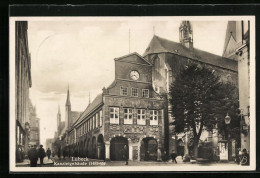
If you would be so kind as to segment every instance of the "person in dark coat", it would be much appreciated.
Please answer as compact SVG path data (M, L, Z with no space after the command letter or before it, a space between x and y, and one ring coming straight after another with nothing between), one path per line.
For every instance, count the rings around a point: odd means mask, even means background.
M172 162L175 162L177 165L177 163L176 159L177 155L173 150L171 154Z
M58 153L57 153L59 160L61 156L61 150L62 149L58 148Z
M49 147L46 152L48 157L48 159L50 159L51 151Z
M38 155L38 153L36 149L36 145L33 146L32 145L28 152L28 157L30 161L30 167L37 167Z
M123 157L123 158L126 162L125 165L128 165L128 152L127 145L124 145L124 147L122 151Z
M40 144L40 148L38 150L38 156L40 159L40 164L42 165L43 164L43 160L46 155L45 151L42 144L41 146Z

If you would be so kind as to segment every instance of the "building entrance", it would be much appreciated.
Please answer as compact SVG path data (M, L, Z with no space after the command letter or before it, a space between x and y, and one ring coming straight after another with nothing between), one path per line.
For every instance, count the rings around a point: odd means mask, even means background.
M157 153L158 145L157 141L154 138L150 137L146 137L148 138L144 138L141 143L140 154L140 159L146 161L156 161L157 159Z
M177 143L177 156L184 156L184 141L183 143L182 139L179 139Z
M123 149L126 144L128 149L128 140L126 138L122 137L116 137L112 139L110 143L110 158L111 160L122 161L124 160L123 155L124 152Z

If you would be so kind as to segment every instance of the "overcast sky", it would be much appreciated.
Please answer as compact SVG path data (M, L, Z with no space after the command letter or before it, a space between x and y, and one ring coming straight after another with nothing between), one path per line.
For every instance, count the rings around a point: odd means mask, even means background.
M40 134L41 144L45 145L46 138L52 138L57 127L56 122L58 107L60 104L62 121L65 121L65 111L66 93L69 85L70 91L71 107L73 111L82 111L87 107L89 100L89 92L92 101L98 93L101 93L103 87L109 86L114 81L114 58L129 54L129 28L130 30L130 52L136 52L142 55L147 47L152 38L154 33L159 36L174 41L179 42L179 29L180 21L166 19L165 21L163 17L158 21L154 21L142 19L134 21L126 19L113 21L101 20L96 21L82 20L79 21L66 19L58 21L41 21L29 20L28 35L29 50L31 54L31 61L32 87L30 90L30 95L33 105L36 105L37 116L40 118ZM227 24L227 21L199 21L191 21L193 28L194 47L219 55L222 55Z

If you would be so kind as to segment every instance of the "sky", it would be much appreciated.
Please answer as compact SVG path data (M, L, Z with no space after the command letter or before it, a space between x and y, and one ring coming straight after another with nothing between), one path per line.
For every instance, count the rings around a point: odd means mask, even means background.
M69 20L65 18L58 20L28 20L28 37L29 51L31 54L31 66L32 86L30 89L30 97L32 102L36 107L37 117L40 117L40 142L45 146L46 138L53 138L57 127L57 119L58 106L60 105L62 121L65 121L65 106L67 90L70 89L70 98L72 111L84 111L88 104L89 100L93 100L97 94L101 93L103 87L107 87L114 81L114 58L120 57L132 52L136 52L142 55L149 44L154 34L172 41L179 42L179 26L182 21L163 17L155 20L147 20L144 18L135 18L134 20L130 18L112 19L111 20L99 18L97 20L80 18L80 20ZM222 55L226 30L227 26L227 21L191 21L193 29L193 39L194 47L218 55Z

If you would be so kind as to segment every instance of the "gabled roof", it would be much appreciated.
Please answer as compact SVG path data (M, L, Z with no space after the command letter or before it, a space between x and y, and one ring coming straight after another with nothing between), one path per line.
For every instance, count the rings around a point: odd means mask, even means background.
M231 37L233 37L233 38L236 42L236 21L229 21L227 27L225 39L223 51L223 56L224 56L227 49L228 45L229 42Z
M73 125L79 117L80 116L82 112L75 111L71 111L70 110L69 115L71 122L70 124Z
M201 50L195 48L191 49L187 48L180 43L174 42L154 35L148 47L143 55L143 57L144 57L150 54L167 53L171 53L182 56L199 61L217 66L235 71L237 71L237 62L233 60L220 56Z
M142 63L149 65L153 65L149 62L139 54L137 52L133 52L133 53L128 54L121 57L115 58L115 61L123 61L129 57L134 55L138 57Z
M96 107L103 103L103 96L104 95L100 94L98 95L97 95L95 99L89 104L85 110L79 117L72 126L74 126L81 122L84 118L90 114Z

